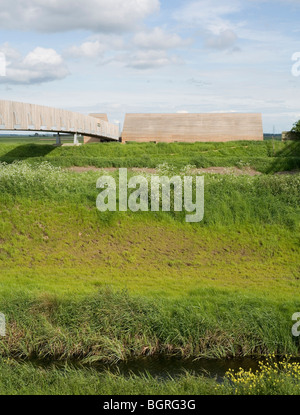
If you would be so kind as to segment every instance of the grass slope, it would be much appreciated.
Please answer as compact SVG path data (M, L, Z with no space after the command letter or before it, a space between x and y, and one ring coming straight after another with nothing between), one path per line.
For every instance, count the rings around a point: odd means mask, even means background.
M112 167L155 167L166 162L177 167L183 167L189 164L199 168L212 166L227 167L235 166L240 167L249 166L263 173L270 173L287 170L300 169L300 142L285 142L273 141L255 142L244 141L240 142L214 143L195 143L191 144L183 143L161 144L145 143L140 144L134 143L123 145L116 143L91 144L78 147L56 147L52 145L34 144L8 144L0 143L0 161L10 163L16 160L27 160L31 162L36 161L40 162L49 160L53 165L64 167L77 166Z
M82 174L68 172L45 164L32 166L22 163L0 166L0 197L1 211L0 234L0 309L7 317L7 336L0 341L1 355L8 357L66 359L73 358L85 362L125 360L129 357L161 353L178 355L184 357L217 357L275 353L299 355L299 339L291 337L292 315L300 310L299 287L299 217L300 176L206 176L205 201L205 220L199 224L186 224L182 213L100 213L95 208L97 172L89 172Z

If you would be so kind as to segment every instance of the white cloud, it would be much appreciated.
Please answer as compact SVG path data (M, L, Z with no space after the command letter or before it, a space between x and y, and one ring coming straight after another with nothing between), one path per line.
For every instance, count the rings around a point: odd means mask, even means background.
M150 69L162 67L167 66L171 64L178 64L183 63L179 57L173 55L169 55L164 51L160 51L150 50L148 51L138 51L138 52L128 56L126 56L127 65L126 66L137 69Z
M135 35L130 34L125 36L121 36L110 34L98 34L92 36L79 46L73 46L65 52L65 57L78 58L89 58L97 60L103 65L106 64L116 63L127 67L139 69L146 69L157 68L172 64L182 63L182 60L175 55L168 53L168 49L175 49L185 47L191 43L190 39L186 40L182 39L179 35L165 32L162 28L157 27L152 30L139 32Z
M236 43L237 39L237 35L231 30L228 29L221 32L217 35L208 36L205 43L207 47L215 49L227 49L231 47Z
M190 2L175 12L173 16L176 20L189 27L197 28L198 32L203 38L206 46L215 49L225 49L233 47L238 38L235 30L240 26L232 23L230 17L234 14L239 12L242 8L240 0L233 0L230 2L225 2L222 0L200 0Z
M7 29L24 30L28 31L33 30L44 32L50 32L76 30L80 29L99 32L120 32L130 30L147 16L159 10L160 4L159 0L75 0L38 0L2 0L0 12L0 25L2 29Z
M68 56L77 58L81 57L90 58L95 58L101 56L106 51L107 47L99 41L95 41L88 41L83 43L79 46L74 46L70 48L67 52Z
M217 36L222 31L232 28L230 21L225 17L238 12L241 10L241 5L239 0L231 0L230 2L226 2L223 0L199 0L187 3L186 5L176 11L173 15L175 19L189 26L189 27L193 26L203 30L208 30Z
M126 44L124 41L124 36L113 34L96 34L89 37L84 42L79 45L74 45L64 51L63 55L69 58L87 58L91 59L104 58L105 53L109 51L110 52L121 50L124 51L126 48Z
M33 51L29 52L25 57L23 61L24 66L29 67L35 68L36 67L54 66L58 66L62 65L63 62L61 56L53 49L47 49L40 47L36 47Z
M191 39L185 40L178 35L174 33L166 33L161 27L156 27L152 30L147 32L140 32L135 35L133 40L134 44L140 48L149 49L158 49L162 50L174 48L179 48L184 47L191 43Z
M53 49L49 49L38 47L33 50L23 57L18 50L11 48L8 44L4 44L0 49L1 52L5 54L7 62L7 67L6 76L1 79L1 83L20 84L32 84L48 82L65 78L69 73L69 72L61 56Z
M120 67L120 63L123 66L140 70L155 69L163 67L170 65L178 65L184 63L178 56L174 55L169 55L166 51L160 50L150 50L146 51L142 49L141 51L127 52L118 54L102 63L104 64L117 63Z

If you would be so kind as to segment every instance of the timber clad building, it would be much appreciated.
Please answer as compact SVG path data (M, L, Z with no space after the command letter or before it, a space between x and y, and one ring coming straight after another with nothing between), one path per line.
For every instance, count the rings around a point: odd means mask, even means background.
M185 113L183 114L126 114L122 137L122 142L134 141L139 142L217 142L249 140L253 140L258 141L263 139L262 114L226 113L215 113L197 114Z

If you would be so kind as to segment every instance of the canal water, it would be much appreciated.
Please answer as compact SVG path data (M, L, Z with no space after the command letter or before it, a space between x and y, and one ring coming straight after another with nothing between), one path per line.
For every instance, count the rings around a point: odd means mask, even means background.
M127 376L131 374L139 375L148 374L156 378L166 379L171 377L176 378L187 372L192 375L199 376L204 376L214 378L221 382L226 372L230 369L237 371L241 368L255 371L259 369L258 360L250 358L236 359L223 359L219 360L203 359L193 360L195 359L185 359L160 357L150 358L146 358L120 363L114 366L110 366L109 370L113 372L115 371L124 375Z
M128 377L131 375L143 376L148 374L157 379L164 380L170 378L175 379L187 373L194 376L205 376L211 378L215 378L218 382L222 382L226 372L230 369L237 373L241 368L248 372L251 368L253 372L259 371L259 361L265 361L263 357L257 358L247 357L243 358L223 359L185 359L174 357L162 357L146 357L113 364L96 363L83 365L77 361L57 362L49 361L29 360L33 365L38 367L49 368L53 367L63 370L67 365L75 369L92 368L100 373L107 372L118 374ZM300 363L300 358L294 358L289 361ZM282 361L282 359L276 359L276 361Z
M215 359L185 359L173 357L147 357L114 364L95 363L88 365L84 365L75 361L59 362L34 360L30 361L34 366L46 368L54 367L57 369L64 369L67 363L69 367L76 369L87 368L92 368L99 372L107 372L124 375L126 377L133 375L141 376L149 374L151 376L162 380L170 378L177 378L186 373L196 376L204 376L212 378L216 378L218 382L222 382L225 373L230 369L238 372L241 368L247 371L251 370L254 372L260 368L258 362L263 360L262 358L258 359L253 358Z

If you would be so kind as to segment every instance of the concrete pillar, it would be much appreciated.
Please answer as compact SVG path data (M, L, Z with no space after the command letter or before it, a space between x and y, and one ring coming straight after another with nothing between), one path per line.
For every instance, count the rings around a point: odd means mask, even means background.
M61 145L61 137L59 133L57 133L56 140L56 145Z
M74 145L78 145L79 144L78 137L77 131L74 135Z

